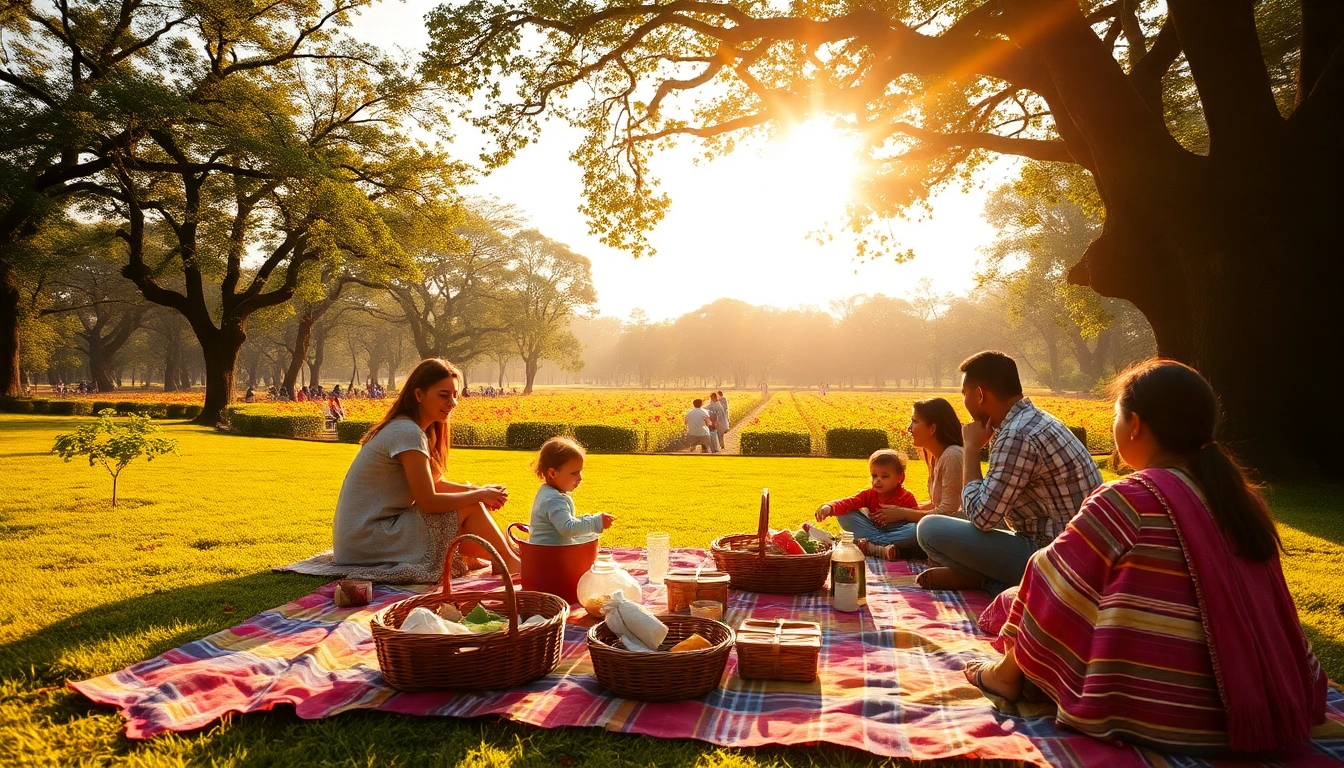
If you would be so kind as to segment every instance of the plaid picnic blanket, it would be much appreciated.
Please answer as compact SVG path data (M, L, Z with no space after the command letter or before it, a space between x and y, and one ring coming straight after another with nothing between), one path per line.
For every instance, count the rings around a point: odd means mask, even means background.
M540 727L589 726L666 738L691 738L730 747L827 742L862 749L877 755L923 760L967 758L1016 760L1046 766L1167 766L1173 759L1137 748L1106 744L1056 727L1048 711L1000 711L963 679L964 662L994 653L975 620L989 601L983 592L931 593L913 585L918 565L868 560L868 609L855 615L832 611L824 594L792 596L731 592L726 620L733 625L747 617L820 621L824 634L819 680L811 684L745 681L735 676L735 655L731 657L720 689L698 700L652 704L622 700L603 691L594 676L584 637L594 621L576 607L566 628L561 663L553 674L517 690L479 693L399 693L386 686L379 672L369 626L373 613L426 588L378 587L375 602L366 608L335 608L330 586L233 627L112 674L70 685L92 700L121 708L128 738L148 739L164 732L197 730L231 713L259 711L289 703L301 718L319 719L350 710L371 709L421 716L471 717L494 714ZM1329 721L1315 732L1315 741L1273 763L1288 766L1337 765L1344 756L1344 693L1330 689ZM639 550L615 550L616 559L643 582L645 573ZM704 550L673 550L673 566L693 568L709 558ZM489 576L456 582L461 591L492 589ZM645 587L644 597L655 609L666 600L664 590ZM1213 764L1180 758L1181 766Z

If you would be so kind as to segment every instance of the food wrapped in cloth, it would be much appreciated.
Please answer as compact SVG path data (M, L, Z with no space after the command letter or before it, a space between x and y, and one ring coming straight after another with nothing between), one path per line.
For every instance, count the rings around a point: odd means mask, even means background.
M612 592L611 599L604 604L601 609L608 627L620 638L626 649L641 652L656 651L668 634L668 627L638 603L628 600L620 590Z

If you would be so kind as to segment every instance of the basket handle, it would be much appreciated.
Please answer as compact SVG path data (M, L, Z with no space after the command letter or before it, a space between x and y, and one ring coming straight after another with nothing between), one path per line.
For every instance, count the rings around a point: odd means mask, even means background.
M520 545L523 540L519 540L514 531L515 527L528 535L530 541L530 529L528 525L520 522L516 522L509 525L506 530L507 538L507 543L515 555L521 555L521 550Z
M769 511L770 502L769 497L769 489L765 487L762 491L758 532L760 546L758 558L762 561L766 559Z
M446 550L444 568L441 579L441 592L446 600L452 601L452 589L451 566L454 554L461 543L468 541L482 548L487 554L490 560L502 573L502 579L505 589L505 601L504 606L509 624L508 636L510 640L516 639L518 632L518 620L515 591L510 571L496 550L488 541L474 534L462 534L453 539Z

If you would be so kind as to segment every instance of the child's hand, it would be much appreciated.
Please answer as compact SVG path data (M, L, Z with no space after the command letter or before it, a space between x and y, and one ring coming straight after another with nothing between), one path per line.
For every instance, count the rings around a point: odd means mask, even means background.
M814 516L817 522L822 522L831 515L832 507L828 504L824 504L819 507Z
M610 528L616 519L613 515L605 513L601 513L602 522L604 531Z

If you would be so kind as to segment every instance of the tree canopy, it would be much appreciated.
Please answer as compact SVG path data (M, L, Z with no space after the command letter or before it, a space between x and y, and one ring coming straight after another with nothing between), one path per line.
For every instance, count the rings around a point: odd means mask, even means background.
M545 117L560 116L584 132L573 158L584 168L584 213L607 244L639 254L650 252L647 235L670 203L650 173L650 156L683 137L698 138L709 155L727 152L751 132L774 132L819 116L834 120L861 139L862 178L849 210L862 254L901 252L881 221L902 214L944 185L966 182L989 157L1006 154L1089 173L1106 212L1100 233L1069 272L1070 281L1134 303L1151 322L1161 353L1201 368L1224 397L1233 437L1254 443L1265 462L1292 463L1291 455L1337 472L1338 444L1306 425L1286 425L1260 409L1261 393L1275 383L1272 373L1313 352L1326 360L1327 381L1344 376L1344 345L1326 286L1344 281L1344 191L1336 181L1344 170L1344 5L1328 0L855 0L608 2L537 0L473 0L441 6L428 16L433 41L423 68L461 99L464 115L495 138L491 162L505 163L540 132ZM1255 349L1257 365L1246 366L1245 349Z

